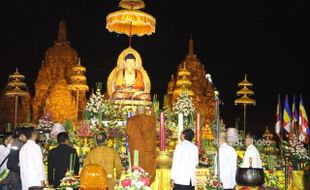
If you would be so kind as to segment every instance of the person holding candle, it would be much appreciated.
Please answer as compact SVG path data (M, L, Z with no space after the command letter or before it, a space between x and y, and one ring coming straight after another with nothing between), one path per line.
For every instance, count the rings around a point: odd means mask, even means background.
M173 190L194 190L195 188L196 167L198 166L199 161L198 152L198 148L192 141L194 137L194 133L193 130L189 129L185 129L180 135L181 143L178 144L175 149L173 154L173 158L171 172L171 185L173 188Z
M128 122L125 130L128 137L128 141L129 149L131 156L131 162L135 160L133 159L134 153L136 149L139 153L139 166L143 169L150 174L150 184L155 180L157 163L156 162L157 155L156 148L156 121L154 115L150 115L146 114L144 106L139 105L136 110L136 114L128 119Z
M115 179L116 177L120 177L121 174L123 169L120 157L116 151L112 148L106 146L107 139L107 135L103 132L97 135L96 136L97 146L88 153L87 156L84 161L84 167L93 164L97 164L103 167L105 171L107 174L107 181L109 189L114 189L115 183ZM116 174L117 176L114 175Z
M66 172L69 170L73 170L75 175L79 175L79 159L76 151L69 143L69 137L67 132L62 132L57 134L57 140L58 146L49 151L48 158L48 181L50 186L55 188L59 186L60 182L60 180L64 177Z

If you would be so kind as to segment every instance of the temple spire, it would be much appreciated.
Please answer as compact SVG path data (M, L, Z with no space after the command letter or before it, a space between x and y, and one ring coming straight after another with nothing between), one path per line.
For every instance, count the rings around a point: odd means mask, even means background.
M189 46L189 50L188 54L190 55L194 55L194 48L192 34L190 35Z
M64 20L62 20L59 22L58 35L58 40L61 41L66 41L66 24Z

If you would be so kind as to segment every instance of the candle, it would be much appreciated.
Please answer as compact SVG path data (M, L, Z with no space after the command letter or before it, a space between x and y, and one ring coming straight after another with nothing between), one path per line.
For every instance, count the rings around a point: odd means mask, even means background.
M178 115L178 138L179 136L180 137L180 136L183 131L183 115L184 114L180 113ZM181 143L181 141L179 137L179 143L180 141Z
M164 112L161 112L160 115L160 151L164 151L165 149L165 142L166 138L165 133L165 128L164 121L165 123L164 118Z
M131 158L130 151L128 151L128 170L131 174L132 170L131 163Z
M73 159L71 169L73 171L75 167L74 168L75 164L76 156L77 155L73 154Z
M69 166L69 170L72 171L72 156L74 155L70 154L70 161Z
M129 149L128 140L128 136L126 134L126 140L125 144L126 150L126 155L128 155Z
M128 137L126 134L126 140L125 145L126 149L126 153L127 155L129 151L128 142ZM132 116L132 112L130 111L128 111L126 117L126 126L128 123L128 119Z
M201 146L201 142L200 129L200 113L196 113L196 145L198 146L198 150L200 150Z
M139 166L139 151L138 150L134 150L134 166Z

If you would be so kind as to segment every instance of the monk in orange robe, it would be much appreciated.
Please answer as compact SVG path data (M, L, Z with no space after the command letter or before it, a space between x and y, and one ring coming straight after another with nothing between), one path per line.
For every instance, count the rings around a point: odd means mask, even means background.
M133 166L133 154L134 150L139 150L139 166L143 168L147 172L150 174L150 180L151 184L154 181L156 173L156 166L157 168L156 161L157 156L156 147L156 122L154 116L145 114L144 106L138 106L137 110L137 114L128 119L128 122L125 130L128 137L129 150L131 154L131 160Z

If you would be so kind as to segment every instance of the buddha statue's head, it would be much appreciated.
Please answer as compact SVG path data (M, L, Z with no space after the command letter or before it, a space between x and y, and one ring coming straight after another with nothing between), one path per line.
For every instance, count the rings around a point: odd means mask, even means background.
M125 57L124 64L124 68L128 70L133 70L137 68L136 59L136 57L131 53L127 54Z

